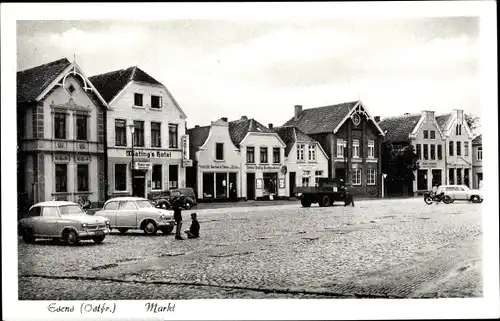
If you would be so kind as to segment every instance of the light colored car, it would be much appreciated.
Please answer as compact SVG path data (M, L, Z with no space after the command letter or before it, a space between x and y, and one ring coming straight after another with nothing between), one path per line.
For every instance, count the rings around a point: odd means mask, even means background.
M438 194L444 192L445 197L443 201L450 203L456 200L469 201L475 203L481 203L483 200L483 195L481 190L471 189L465 185L440 185L437 192Z
M34 243L37 238L49 238L61 240L70 245L74 245L78 244L80 240L91 239L98 244L103 242L105 235L109 233L110 229L110 221L104 217L88 215L78 204L66 201L49 201L39 203L34 205L29 209L28 216L20 220L18 224L19 232L26 243Z
M155 234L159 229L163 234L167 234L171 233L175 225L172 214L166 210L156 208L150 201L144 198L136 197L119 197L108 200L100 211L96 212L95 214L109 219L112 229L118 229L120 233L124 233L131 229L138 229L143 230L146 234L151 235Z

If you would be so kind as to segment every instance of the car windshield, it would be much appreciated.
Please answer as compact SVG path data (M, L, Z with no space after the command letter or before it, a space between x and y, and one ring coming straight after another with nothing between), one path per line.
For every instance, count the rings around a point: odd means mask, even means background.
M59 210L62 216L63 215L73 215L86 214L79 205L65 205L63 206L59 206Z
M140 201L136 201L136 203L139 209L140 208L154 208L154 206L150 201L146 200L138 200Z

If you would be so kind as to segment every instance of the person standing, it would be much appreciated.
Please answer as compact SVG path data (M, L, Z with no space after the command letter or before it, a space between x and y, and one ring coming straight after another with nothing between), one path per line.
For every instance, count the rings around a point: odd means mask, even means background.
M182 219L182 212L183 204L181 196L176 196L172 202L172 206L174 213L174 218L176 225L176 230L175 239L179 240L183 240L182 235L181 237Z
M237 195L236 188L234 183L230 183L230 189L229 191L230 201L235 202L237 199Z

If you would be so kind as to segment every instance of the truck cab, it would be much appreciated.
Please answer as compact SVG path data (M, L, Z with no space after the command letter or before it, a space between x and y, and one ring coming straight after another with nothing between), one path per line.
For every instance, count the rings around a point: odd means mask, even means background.
M330 206L336 201L344 201L346 196L347 192L344 181L338 178L320 178L317 186L311 187L296 187L295 191L300 197L301 203L303 207L310 207L314 203L318 203L322 207Z

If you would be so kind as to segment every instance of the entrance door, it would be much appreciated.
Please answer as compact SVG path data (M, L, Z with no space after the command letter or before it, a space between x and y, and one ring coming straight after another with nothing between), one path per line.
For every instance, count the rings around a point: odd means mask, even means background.
M132 182L134 186L134 194L136 194L132 196L142 197L145 197L145 173L143 172L134 172L133 182Z
M427 171L426 169L424 170L418 170L417 175L417 190L426 190L428 189L427 182Z
M290 197L294 197L295 196L296 178L296 172L290 172L289 175L289 195Z
M255 198L255 173L247 173L247 199L250 200L254 200Z
M235 173L229 173L229 198L232 200L236 200L237 198L237 183L236 185L237 178L237 174Z

